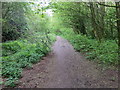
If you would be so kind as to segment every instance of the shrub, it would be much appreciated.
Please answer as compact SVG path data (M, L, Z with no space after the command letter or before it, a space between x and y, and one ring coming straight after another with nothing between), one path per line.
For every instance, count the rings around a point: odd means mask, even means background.
M38 60L39 62L41 57L43 57L50 49L44 44L48 44L46 43L32 43L26 40L16 40L18 41L14 41L3 43L2 46L2 50L3 48L2 53L3 53L2 58L2 76L5 78L7 78L7 82L6 80L5 85L14 87L15 86L14 82L19 78L21 77L22 69L23 68L27 67L31 67L32 66L32 62L33 64L38 62Z
M101 42L101 43L94 39L91 39L86 36L81 35L77 35L73 34L74 35L69 35L63 36L66 38L71 42L75 49L79 51L86 52L86 54L87 56L85 57L93 60L99 60L99 62L106 64L114 65L118 65L118 55L117 53L118 47L114 40L107 40L103 42Z

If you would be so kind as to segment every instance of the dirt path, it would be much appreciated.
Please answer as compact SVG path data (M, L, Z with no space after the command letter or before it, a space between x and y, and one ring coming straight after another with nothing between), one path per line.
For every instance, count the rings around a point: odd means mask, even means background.
M117 88L118 84L117 79L117 71L111 70L107 70L103 71L99 68L98 68L97 64L94 63L85 59L84 56L79 53L75 52L75 51L70 43L62 38L58 36L57 35L57 40L54 45L53 48L53 52L51 53L46 57L44 57L44 61L43 59L40 63L33 65L33 68L29 70L24 70L23 73L23 78L21 78L20 83L17 87L22 88L35 88L33 87L40 88Z

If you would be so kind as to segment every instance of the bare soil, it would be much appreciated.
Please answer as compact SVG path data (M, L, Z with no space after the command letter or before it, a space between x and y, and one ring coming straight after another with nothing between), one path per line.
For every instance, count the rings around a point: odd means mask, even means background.
M57 35L57 39L52 48L53 51L50 54L43 58L43 60L38 63L34 65L33 65L32 69L26 69L24 70L18 86L16 87L19 88L118 88L118 74L117 70L112 69L108 69L104 70L100 67L95 62L84 59L86 58L80 53L76 52L71 44L66 40L58 36Z

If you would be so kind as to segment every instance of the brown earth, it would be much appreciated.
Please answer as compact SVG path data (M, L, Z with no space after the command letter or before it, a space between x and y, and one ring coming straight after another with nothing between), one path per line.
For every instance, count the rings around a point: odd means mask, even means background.
M117 88L118 86L118 74L117 70L111 69L107 69L103 70L101 66L100 68L96 63L85 59L85 57L81 54L75 51L72 45L66 40L58 36L57 35L57 40L54 44L52 48L53 51L50 54L43 58L45 60L40 61L40 62L34 65L33 65L32 69L28 70L26 68L23 72L22 76L23 76L20 80L20 82L18 86L16 87L21 88Z

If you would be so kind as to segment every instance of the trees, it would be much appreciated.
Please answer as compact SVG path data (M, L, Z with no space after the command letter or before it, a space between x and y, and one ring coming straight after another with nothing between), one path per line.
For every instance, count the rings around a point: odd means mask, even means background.
M21 35L27 27L27 26L24 14L25 14L27 8L27 4L26 3L18 2L3 2L2 5L2 20L3 18L2 25L3 23L2 28L2 41L13 40L14 40L20 37Z
M67 38L73 45L76 50L87 53L88 58L92 60L94 60L94 59L102 64L117 65L118 65L118 57L117 50L118 52L118 47L117 43L116 43L118 39L117 34L118 36L116 25L116 11L115 7L109 7L103 6L104 4L107 5L111 4L112 5L116 5L113 3L103 3L105 2L99 4L94 2L87 3L77 2L57 2L59 3L55 3L54 8L55 12L53 17L52 16L53 21L56 20L56 23L54 23L54 28L59 22L59 27L55 28L56 30L58 29L63 33L56 33L56 34L64 36L64 38ZM83 34L82 29L84 32L84 30L87 32ZM54 18L56 18L58 19L54 19ZM64 25L64 27L61 26ZM73 29L74 33L72 31Z
M63 17L61 19L64 21L62 22L68 25L74 29L74 32L80 34L80 33L86 35L87 35L86 27L85 26L86 22L87 18L86 20L87 16L87 11L81 9L84 9L81 7L88 8L83 4L85 3L75 2L69 2L61 3L63 2L59 3L55 3L54 6L54 7L56 10L54 11L58 13L56 14L60 16L58 17Z
M105 7L101 6L99 7L96 3L90 2L90 8L91 14L91 18L93 29L94 35L100 42L104 37L104 29L105 31L104 26L104 21L105 11Z
M61 19L65 25L67 25L71 26L74 30L74 32L80 34L87 35L100 41L102 41L106 39L117 39L117 35L116 22L115 23L116 17L115 12L116 12L115 8L114 3L110 3L110 4L114 6L111 7L110 6L109 3L102 2L97 3L95 2L91 2L87 3L83 2L57 2L59 3L54 3L52 7L55 9L55 14L57 14ZM109 7L105 7L108 6L109 6ZM119 7L118 5L117 7Z
M99 3L97 3L105 7L112 7L116 8L116 19L117 27L116 25L118 34L117 37L118 35L118 55L119 57L117 58L120 58L120 2L115 2L115 6L108 5Z
M58 2L53 5L55 9L55 14L58 14L55 16L60 18L60 19L67 28L71 27L73 31L74 31L77 39L80 44L76 43L78 42L74 40L73 41L74 44L75 42L78 47L82 47L83 46L79 46L82 42L78 39L82 39L80 38L78 38L77 35L81 34L87 36L89 36L87 37L95 40L96 41L97 39L98 45L99 46L95 46L100 48L100 51L99 56L103 58L103 62L105 58L105 60L108 60L108 62L113 62L117 63L117 62L120 57L120 2L115 2L117 3L111 2L91 2L87 3L79 2ZM113 49L111 48L111 52L105 55L104 55L107 51L107 45L109 48L109 45L106 44L108 43L111 43L111 45L110 47L112 47L112 42L114 47L115 45L116 47ZM119 57L117 58L117 45L118 43L118 51ZM97 53L96 51L96 50L92 52L95 53L93 54L98 53L99 51ZM106 47L106 49L105 51L103 49L104 47ZM106 43L102 48L103 43ZM75 38L75 36L72 36L72 38ZM115 59L114 58L115 55L117 59ZM103 50L105 52L101 52ZM103 56L101 54L103 53ZM71 30L70 28L69 30ZM89 40L88 41L89 43Z
M31 3L19 2L8 2L10 3L4 2L3 5L3 9L2 7L3 13L2 12L3 18L3 28L2 26L3 32L2 31L3 40L2 38L3 42L0 45L1 47L2 45L2 57L0 58L0 62L2 62L2 65L0 65L1 70L2 68L2 72L1 74L6 80L4 83L4 85L8 86L15 87L15 83L21 76L22 68L29 67L33 66L32 65L32 63L37 63L41 58L42 57L47 54L50 49L51 41L52 43L53 39L49 37L48 33L47 22L48 21L47 16L44 15L42 11L38 10L39 9L38 5L31 5Z

